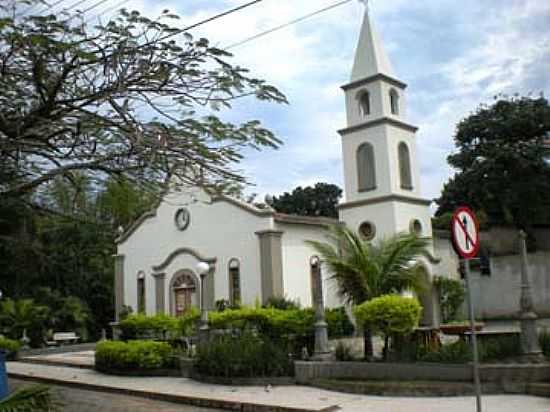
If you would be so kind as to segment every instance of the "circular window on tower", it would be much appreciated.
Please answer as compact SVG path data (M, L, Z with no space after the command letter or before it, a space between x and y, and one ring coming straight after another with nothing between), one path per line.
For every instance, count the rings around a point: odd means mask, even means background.
M376 233L376 229L374 224L370 222L366 221L359 226L359 233L362 239L368 241L372 240L375 237Z
M416 234L414 235L420 236L422 235L423 227L421 222L417 219L412 219L414 220L411 220L409 228L411 234Z

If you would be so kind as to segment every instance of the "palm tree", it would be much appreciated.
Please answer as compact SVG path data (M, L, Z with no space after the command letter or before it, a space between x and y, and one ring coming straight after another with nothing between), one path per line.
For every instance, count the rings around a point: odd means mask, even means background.
M380 240L376 243L365 242L354 232L345 226L341 225L335 225L330 228L328 236L328 242L307 241L320 255L323 262L331 273L331 278L336 281L339 293L346 303L356 305L382 295L401 292L405 290L421 291L424 285L423 270L418 263L418 259L427 253L426 249L429 243L429 239L410 234L399 234ZM372 359L373 351L371 333L369 327L364 327L365 359Z
M0 401L0 412L53 412L59 410L59 403L55 400L50 391L50 388L44 386L36 385L20 389L14 392L6 398Z

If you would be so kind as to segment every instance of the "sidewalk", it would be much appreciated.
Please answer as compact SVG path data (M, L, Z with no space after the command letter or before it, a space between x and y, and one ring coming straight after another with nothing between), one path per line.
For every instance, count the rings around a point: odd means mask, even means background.
M122 393L169 401L229 410L295 412L307 411L378 412L464 412L475 411L475 400L471 397L436 398L394 398L347 394L302 386L277 386L268 391L262 386L227 386L206 384L183 378L145 377L120 377L101 374L92 370L86 369L13 362L7 362L8 375L13 378L30 379L52 384L73 385L86 389ZM484 412L516 412L520 411L539 412L550 412L550 399L519 395L497 395L484 397Z

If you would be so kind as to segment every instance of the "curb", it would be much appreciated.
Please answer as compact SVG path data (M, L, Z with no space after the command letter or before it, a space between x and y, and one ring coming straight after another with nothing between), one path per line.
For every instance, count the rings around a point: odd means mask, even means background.
M77 364L69 362L59 361L55 360L39 359L28 358L22 357L24 358L18 358L17 361L18 362L30 364L34 364L50 366L70 367L74 368L83 369L94 369L94 365Z
M122 394L175 403L226 410L246 412L333 412L341 409L335 405L318 409L311 409L288 407L235 401L211 399L184 395L169 394L123 388L117 388L82 382L68 381L60 379L35 376L30 376L26 374L14 373L8 372L8 377L29 381L75 387L81 389L118 394Z

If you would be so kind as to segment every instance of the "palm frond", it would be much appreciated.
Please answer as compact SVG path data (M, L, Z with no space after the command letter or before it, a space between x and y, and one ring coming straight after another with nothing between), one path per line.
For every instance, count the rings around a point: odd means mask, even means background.
M332 226L327 236L328 242L307 241L318 252L323 262L331 273L331 278L335 280L338 285L339 293L348 302L357 304L369 299L385 294L396 293L409 289L419 292L423 289L422 267L418 265L418 259L425 254L430 240L407 234L399 234L379 241L375 244L363 241L359 235L343 225Z
M0 401L0 412L54 412L59 410L59 404L52 395L49 387L40 385L25 387L16 391L4 399Z

